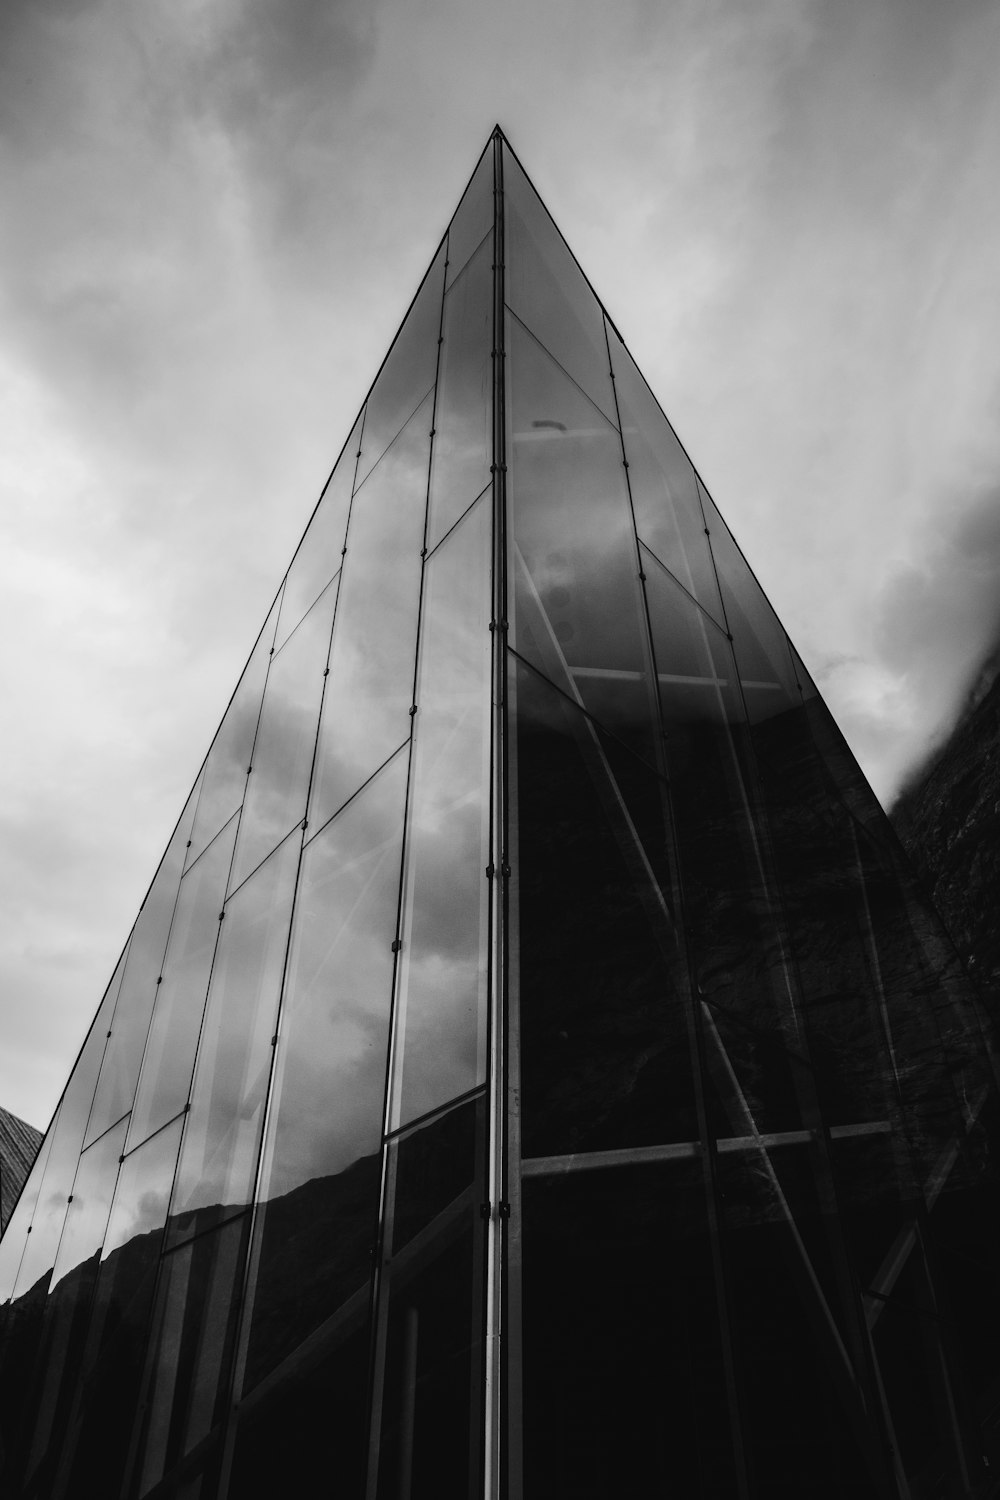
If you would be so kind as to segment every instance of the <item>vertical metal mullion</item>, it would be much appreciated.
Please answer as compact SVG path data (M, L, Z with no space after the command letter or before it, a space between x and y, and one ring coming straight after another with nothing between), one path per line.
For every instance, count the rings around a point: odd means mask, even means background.
M493 418L491 471L493 482L491 709L491 756L489 956L489 1087L486 1246L484 1425L484 1497L499 1500L507 1469L503 1446L506 1412L503 1385L505 1364L504 1263L507 1217L510 1211L507 1186L507 1076L506 1053L507 1003L506 924L508 872L506 784L506 482L504 289L503 138L498 126L493 134L494 174L492 378Z

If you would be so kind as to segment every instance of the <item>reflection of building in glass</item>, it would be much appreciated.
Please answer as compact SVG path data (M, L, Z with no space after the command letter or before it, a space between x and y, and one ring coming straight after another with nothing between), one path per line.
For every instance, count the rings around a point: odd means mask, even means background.
M849 751L642 377L499 132L485 152L325 489L166 851L0 1249L4 1334L0 1420L10 1496L238 1497L325 1492L356 1498L492 1496L916 1497L986 1494L998 1384L993 1080L973 998Z

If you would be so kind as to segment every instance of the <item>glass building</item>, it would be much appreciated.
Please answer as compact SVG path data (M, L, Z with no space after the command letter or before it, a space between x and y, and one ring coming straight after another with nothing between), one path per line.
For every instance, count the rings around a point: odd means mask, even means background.
M327 1494L352 1500L665 1496L725 1499L987 1496L1000 1470L994 1063L974 994L849 750L625 345L498 128L484 152L347 440L274 601L113 974L0 1247L0 1486L8 1497L242 1497Z

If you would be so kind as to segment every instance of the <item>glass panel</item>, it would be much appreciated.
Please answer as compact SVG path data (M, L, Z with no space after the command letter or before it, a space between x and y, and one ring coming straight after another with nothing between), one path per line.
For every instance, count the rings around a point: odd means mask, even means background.
M171 1238L188 1235L234 1213L249 1201L256 1167L261 1124L271 1063L273 1036L287 948L289 923L302 837L297 830L227 902L212 977L189 1114L171 1209Z
M110 1029L86 1138L87 1145L131 1108L134 1098L140 1066L177 895L198 791L196 786L178 824L137 919L130 940L126 967Z
M179 1118L128 1155L121 1166L105 1238L85 1353L80 1365L71 1409L63 1430L55 1493L73 1496L86 1493L114 1495L119 1493L141 1381L156 1272L182 1124Z
M291 563L284 585L275 649L279 650L340 568L356 468L359 439L362 419L360 414Z
M443 339L434 422L435 435L431 473L427 546L431 549L489 482L492 447L492 340L493 298L492 239L483 244L445 299Z
M448 240L448 260L447 281L449 285L457 278L476 248L487 234L492 235L494 219L494 149L492 139L486 146L450 224Z
M235 1325L247 1242L248 1218L246 1214L174 1251L164 1259L159 1285L151 1344L149 1385L144 1405L146 1418L138 1453L139 1494L144 1494L211 1432L223 1418L227 1405Z
M673 1495L728 1500L750 1493L739 1480L731 1432L725 1358L700 1162L678 1162L660 1166L632 1167L527 1180L523 1185L523 1291L524 1497L535 1500L557 1494L589 1497Z
M126 947L72 1072L45 1145L44 1172L14 1290L14 1298L20 1298L33 1287L43 1297L48 1285L48 1274L53 1267L92 1102L121 978L129 951Z
M602 309L559 231L511 154L505 149L503 155L504 212L506 232L505 294L510 308L612 423L616 420Z
M209 752L202 775L202 787L186 862L188 867L239 807L244 797L247 772L250 765L281 598L280 594L273 605L234 693Z
M86 1334L102 1244L127 1124L124 1119L85 1152L80 1159L54 1269L37 1352L42 1379L32 1401L33 1413L27 1470L39 1492L47 1491L58 1456Z
M741 684L750 722L755 724L798 707L800 699L793 672L784 631L709 496L702 488L701 493L710 542L722 589L725 612L739 669Z
M695 472L669 423L614 329L607 325L625 450L629 466L629 483L638 534L666 568L720 625L725 625L717 582L708 543Z
M353 504L325 697L309 818L310 826L317 830L409 735L426 498L431 402L429 397L357 494Z
M0 1304L6 1303L12 1294L38 1199L51 1146L58 1122L57 1111L37 1155L5 1232L0 1240Z
M407 762L402 752L305 848L281 1025L255 1241L252 1323L244 1386L246 1393L276 1367L281 1379L292 1378L304 1347L315 1336L326 1350L330 1372L339 1367L338 1349L368 1317L368 1288L379 1207L382 1129ZM355 1378L364 1386L367 1355Z
M131 1149L175 1115L186 1105L219 927L219 914L224 900L238 822L235 815L182 879L144 1055L128 1141Z
M515 588L514 646L559 685L655 764L654 701L651 696L636 543L629 505L619 437L547 356L515 323L510 329L511 485L515 545L512 563Z
M369 396L365 413L356 486L361 485L411 416L432 390L435 380L443 294L445 247L442 243L397 335ZM427 422L424 437L431 425Z
M482 1489L480 1437L482 1422L483 1227L478 1208L484 1196L484 1100L479 1098L450 1111L390 1144L387 1174L387 1208L380 1279L380 1351L384 1339L384 1364L379 1360L380 1419L372 1445L378 1464L378 1496L393 1500L401 1494L442 1496L460 1500Z
M243 811L230 889L234 890L305 816L308 783L315 747L338 584L330 584L281 650L272 658Z
M390 1128L422 1115L475 1086L485 1077L489 831L489 791L491 615L490 562L492 526L491 496L484 496L427 564L410 805L394 1057L396 1062Z
M517 842L516 863L523 1154L532 1157L692 1140L699 1137L692 1078L690 1001L684 957L670 909L666 853L667 825L656 779L631 755L629 780L613 762L594 724L526 667L518 664L509 700L516 731Z

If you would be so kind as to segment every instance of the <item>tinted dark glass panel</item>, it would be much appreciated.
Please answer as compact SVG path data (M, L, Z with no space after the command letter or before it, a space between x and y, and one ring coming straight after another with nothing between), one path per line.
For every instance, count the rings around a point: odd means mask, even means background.
M505 150L503 160L504 213L506 236L505 293L509 306L575 382L612 422L616 419L602 309L558 230L511 154Z
M724 622L717 580L707 540L697 480L692 466L634 362L611 325L607 325L625 453L629 464L629 484L638 535L676 579L721 626Z
M305 815L309 777L315 748L338 584L330 583L271 663L242 816L230 889L235 890Z
M631 1167L525 1181L523 1189L523 1268L524 1494L527 1500L551 1496L672 1495L731 1500L742 1493L736 1471L707 1212L699 1162L677 1162L664 1166Z
M153 1319L148 1382L143 1405L144 1421L137 1463L138 1493L143 1494L204 1440L216 1437L229 1395L236 1313L248 1235L248 1215L244 1215L174 1251L163 1260Z
M43 1493L51 1482L86 1336L91 1303L98 1271L99 1254L105 1232L127 1121L121 1121L83 1153L78 1166L38 1338L38 1355L31 1405L33 1419L22 1436L27 1454L26 1473Z
M6 1303L12 1294L40 1192L49 1153L58 1122L57 1110L27 1178L6 1230L0 1240L0 1304Z
M248 1202L256 1169L262 1117L270 1071L273 1036L284 967L301 837L297 830L228 901L212 976L188 1119L171 1207L171 1238L188 1234L229 1215Z
M432 549L489 481L492 444L492 337L493 297L492 240L483 244L446 295L444 310L443 336L434 423L435 435L431 472L427 546Z
M362 484L425 397L432 391L435 380L443 294L446 246L443 242L415 298L368 399L361 438L361 453L357 474L357 487Z
M130 1149L178 1113L187 1101L219 926L218 915L224 900L239 819L235 815L182 878L145 1050L129 1136Z
M368 1289L378 1217L382 1131L407 762L402 752L305 848L278 1046L275 1081L260 1192L253 1267L251 1328L243 1389L248 1393L266 1376L290 1380L310 1339L319 1340L331 1370L368 1315ZM364 1385L364 1367L354 1377Z
M315 830L347 800L408 736L414 677L422 543L425 520L432 401L427 399L356 495L352 506L347 555L342 575L309 816L310 825Z
M537 344L514 323L510 330L510 375L511 439L509 462L513 520L514 646L555 682L654 762L652 695L638 575L639 569L619 436Z
M479 1207L483 1194L484 1100L472 1100L393 1142L388 1150L387 1210L380 1275L378 1424L373 1433L372 1452L377 1455L378 1496L433 1494L456 1498L477 1493L481 1487L483 1236Z
M799 698L784 632L712 501L702 489L702 502L713 556L720 581L727 624L732 637L747 714L752 725L785 712L798 704Z
M402 946L396 1007L392 1129L433 1109L481 1082L485 1074L489 799L490 631L490 560L492 524L490 497L484 496L429 561L426 572L402 918Z
M494 176L493 147L491 142L484 151L449 226L447 284L451 284L461 273L474 251L486 235L492 236L494 216Z
M667 831L656 781L633 756L618 764L590 720L526 667L519 666L511 698L516 736L517 816L516 871L521 1069L522 1154L531 1157L691 1140L698 1136L691 1072L689 999L681 944L669 904Z
M137 919L130 940L126 962L85 1138L88 1144L132 1108L141 1061L179 887L198 790L196 786L178 824Z
M247 772L250 765L281 600L280 593L270 611L208 754L202 775L202 784L186 864L190 865L208 843L238 809L243 801Z
M179 1118L126 1157L120 1168L102 1253L87 1339L71 1408L63 1427L54 1494L70 1496L87 1492L116 1494L121 1483L141 1380L155 1278L182 1123Z
M280 649L332 579L341 565L348 515L354 482L361 425L360 415L311 519L286 576L281 603L281 611L274 648Z

